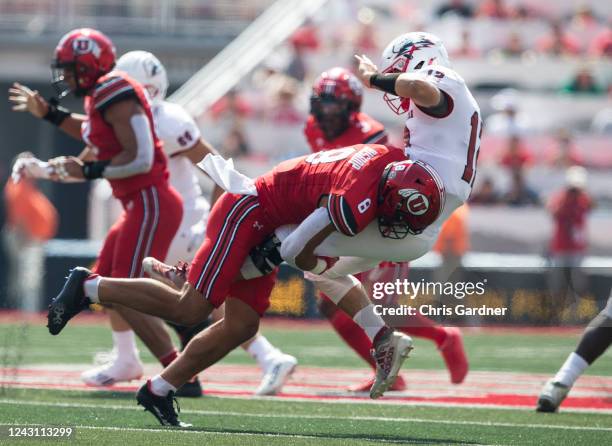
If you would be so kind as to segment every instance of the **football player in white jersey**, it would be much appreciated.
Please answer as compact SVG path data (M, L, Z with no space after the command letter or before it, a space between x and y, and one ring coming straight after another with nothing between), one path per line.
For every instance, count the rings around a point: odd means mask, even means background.
M199 129L191 116L179 105L164 100L168 86L167 74L163 65L153 54L143 51L130 51L117 60L117 69L125 72L144 86L152 102L152 108L156 133L163 142L163 149L168 158L171 185L177 190L183 199L183 219L176 235L169 249L165 262L172 265L182 262L190 262L204 239L207 217L211 205L202 194L194 164L210 153L217 153L201 136ZM264 373L264 377L256 393L262 395L274 394L278 392L297 363L294 357L283 353L272 345L263 335L259 334L242 346L257 361ZM84 373L81 378L90 385L104 385L111 373L115 383L122 377L131 375L121 373L123 358L119 354L110 363ZM147 257L143 262L146 271L153 277L161 277L154 270L160 262ZM113 316L110 321L114 331L125 331L130 329L117 317ZM184 343L194 332L189 328L175 326ZM213 203L224 191L216 185L212 197ZM219 319L223 317L223 312L218 312L215 317ZM131 365L134 361L134 357L124 362ZM126 351L136 352L135 347ZM195 385L197 395L199 386Z

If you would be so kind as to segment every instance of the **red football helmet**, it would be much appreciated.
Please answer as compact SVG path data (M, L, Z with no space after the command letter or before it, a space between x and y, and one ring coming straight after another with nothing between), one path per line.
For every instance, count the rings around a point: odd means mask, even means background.
M78 96L82 96L88 93L94 86L98 78L111 71L115 64L116 55L114 46L111 40L101 32L88 28L80 28L69 32L63 36L56 47L52 66L53 76L53 83L61 98L72 91ZM70 86L66 80L66 73L73 74L75 86Z
M359 80L349 71L340 67L336 67L322 73L314 83L311 99L311 108L310 112L328 140L334 139L348 128L352 114L360 111L363 94L363 89Z
M404 238L409 234L418 235L436 220L443 211L445 199L445 191L441 179L432 167L421 161L406 160L389 164L384 171L379 188L378 197L378 217L379 229L383 237L398 239Z

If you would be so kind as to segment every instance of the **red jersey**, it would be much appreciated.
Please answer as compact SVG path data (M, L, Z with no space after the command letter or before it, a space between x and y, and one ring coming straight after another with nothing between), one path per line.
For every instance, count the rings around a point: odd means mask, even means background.
M384 168L390 163L407 159L402 150L381 145L359 145L317 153L283 162L271 171L257 178L255 183L261 205L267 214L271 224L277 227L286 224L299 224L317 208L322 197L328 196L328 210L331 221L339 232L351 236L361 231L375 218L378 205L377 199L379 185Z
M303 130L312 151L316 152L349 146L357 144L386 144L388 137L382 124L362 112L353 114L351 118L349 127L340 135L332 140L326 140L314 117L310 115Z
M92 93L85 97L84 107L88 118L82 126L81 134L84 141L94 150L97 160L107 160L112 158L123 150L111 126L104 119L103 114L107 107L128 97L135 98L144 110L150 125L154 143L154 155L153 166L149 172L121 179L108 180L112 188L114 197L120 198L152 185L157 185L167 182L168 175L166 158L162 149L162 143L155 133L152 113L149 102L141 85L124 73L117 71L113 71L98 79Z
M550 249L553 254L583 254L587 247L586 222L586 217L592 208L593 204L591 199L586 193L582 192L573 193L565 190L552 197L549 206L551 212L554 219L554 230L552 239Z

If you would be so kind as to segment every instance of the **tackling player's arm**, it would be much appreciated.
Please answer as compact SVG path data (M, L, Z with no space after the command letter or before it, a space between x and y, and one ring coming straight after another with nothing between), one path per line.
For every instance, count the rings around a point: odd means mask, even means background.
M218 151L208 142L201 137L195 142L195 144L179 154L188 158L195 166L209 154L215 155L219 155ZM215 183L210 199L211 207L224 192L223 188L222 188Z
M12 111L28 112L37 118L46 120L61 129L62 131L76 139L81 139L81 124L88 119L83 114L72 113L67 109L44 99L37 90L32 90L26 86L15 82L9 89L9 101L13 104Z

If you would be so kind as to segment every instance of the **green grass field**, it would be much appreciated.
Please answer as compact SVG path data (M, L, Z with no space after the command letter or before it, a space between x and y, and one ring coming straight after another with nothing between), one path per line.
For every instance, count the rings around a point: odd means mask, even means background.
M381 403L294 401L270 398L263 399L206 397L199 399L180 399L182 419L195 425L192 429L179 431L160 427L151 415L136 406L133 393L19 389L3 387L0 397L0 424L76 426L76 438L69 440L14 440L14 444L117 444L280 445L445 444L595 445L612 444L612 414L580 413L538 414L531 410L455 407L435 407ZM553 373L575 346L578 334L556 335L517 334L504 332L471 332L466 335L466 346L471 363L471 370L537 373ZM93 353L108 348L111 336L104 326L73 325L56 338L50 338L43 326L0 325L1 353L6 366L17 360L24 364L42 364L55 363L78 364L90 362ZM310 330L300 323L298 328L288 329L274 325L263 329L269 339L287 352L298 357L301 365L346 368L363 366L326 326L317 325ZM413 357L405 365L405 376L410 380L410 369L439 369L444 366L432 344L426 341L418 341ZM590 374L612 376L612 360L608 353L589 370ZM252 360L239 349L227 357L225 363L250 364ZM141 346L144 361L154 361ZM0 444L10 444L3 437Z

